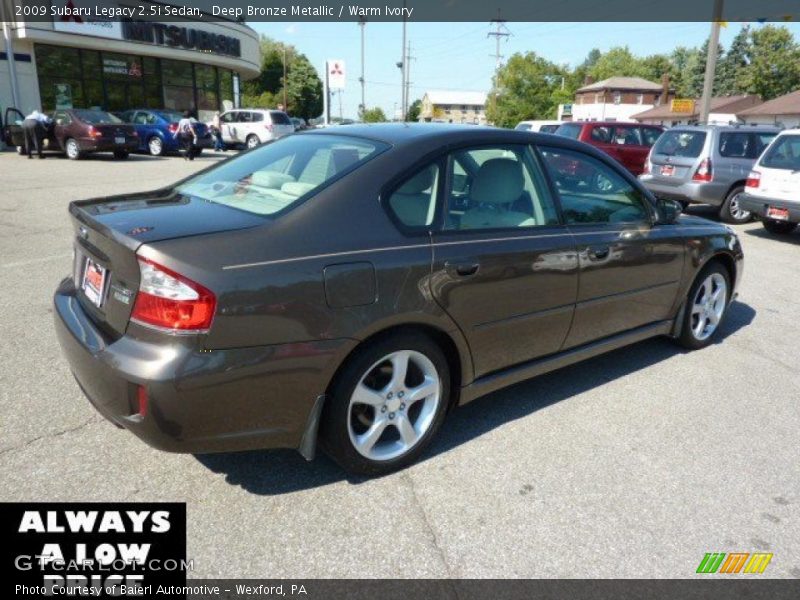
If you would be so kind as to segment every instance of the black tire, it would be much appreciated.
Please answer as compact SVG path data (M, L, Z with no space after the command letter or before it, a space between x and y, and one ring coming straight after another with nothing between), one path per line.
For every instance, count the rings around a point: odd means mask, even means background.
M403 468L416 461L429 445L444 420L450 400L450 372L447 361L440 347L426 335L416 332L402 332L375 340L359 349L347 360L330 387L320 423L320 447L348 473L360 476L380 476ZM350 399L356 387L378 361L391 354L403 350L415 351L425 356L434 366L440 382L440 398L427 429L405 453L387 460L373 460L361 454L355 447L350 437L351 418L356 422L350 410ZM387 427L383 435L390 435L400 430L390 431Z
M798 224L784 221L778 221L764 218L762 222L763 227L771 234L786 235L792 233L797 228Z
M165 148L164 141L156 135L149 137L147 144L147 148L150 155L155 156L162 156L166 153Z
M80 148L76 141L72 138L67 138L64 143L64 149L66 154L69 159L74 160L81 160L85 155L80 149ZM71 145L74 144L74 147Z
M744 186L737 186L732 189L726 197L719 210L719 215L722 221L732 224L743 224L751 221L753 217L752 213L738 208L738 198L744 191Z
M251 134L246 137L245 143L245 148L250 149L254 148L260 145L260 140L255 134Z
M680 335L676 339L677 343L687 349L694 350L703 348L712 343L720 328L728 311L731 294L730 276L727 269L718 261L714 260L702 269L695 279L686 297L683 318ZM695 322L692 312L694 302L700 288L712 274L720 274L724 280L726 287L724 305L724 311L719 319L718 323L712 333L704 339L699 339L692 330Z
M118 150L113 153L115 159L119 160L123 160L128 158L129 156L129 152L125 151L120 151Z
M195 151L195 157L196 157L200 156L203 152L203 148L197 148Z

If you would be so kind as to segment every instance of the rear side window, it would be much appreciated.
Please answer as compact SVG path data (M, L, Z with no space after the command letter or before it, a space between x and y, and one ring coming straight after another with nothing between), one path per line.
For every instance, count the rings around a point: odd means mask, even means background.
M252 112L254 113L250 113L252 122L262 122L264 119L264 114L259 112Z
M422 169L404 181L389 197L388 204L391 211L402 224L410 228L420 228L430 226L433 222L436 210L436 202L439 177L439 165L433 164Z
M544 133L553 133L557 130L559 126L554 124L549 124L551 125L544 125L540 127L539 132Z
M355 168L388 147L380 142L337 135L290 136L241 155L184 182L175 189L177 193L228 206L251 213L269 216L289 209L333 179Z
M777 138L767 150L760 163L764 167L769 168L796 171L800 170L800 135L785 135Z
M706 133L701 131L679 131L671 130L663 133L657 141L654 147L654 153L670 156L696 158L701 154L706 138Z
M519 123L515 128L515 130L526 131L530 131L531 129L531 125L526 123Z
M273 124L286 125L292 125L291 121L287 115L283 112L279 111L270 111L270 117Z
M633 145L640 146L642 145L641 134L638 127L622 126L615 126L613 133L613 143L620 145Z
M612 139L611 127L596 126L592 128L590 136L592 141L603 143L610 143Z
M719 140L719 154L724 157L733 158L757 158L755 141L749 132L721 132Z
M582 126L581 124L562 124L556 129L555 133L559 135L573 139L578 139L581 132Z
M655 128L645 127L641 129L643 141L645 146L650 147L654 145L662 133L662 131Z

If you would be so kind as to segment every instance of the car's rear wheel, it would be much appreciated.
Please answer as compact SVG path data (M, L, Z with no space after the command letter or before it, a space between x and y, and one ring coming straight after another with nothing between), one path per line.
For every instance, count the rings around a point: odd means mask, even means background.
M700 349L710 344L726 313L729 305L730 291L730 277L724 266L715 260L705 267L697 277L688 294L684 313L684 320L678 342L685 347L691 349Z
M770 233L783 235L792 233L797 228L798 224L782 221L778 221L771 219L764 219L762 222L764 228Z
M25 155L26 151L24 146L17 146L16 149L18 155Z
M254 134L252 134L246 137L246 145L247 149L251 149L259 145L260 143L259 137Z
M752 214L748 211L743 209L740 204L739 200L744 192L744 187L738 186L731 190L720 208L720 218L727 223L736 224L741 224L749 222L752 218Z
M362 348L347 362L331 387L321 423L321 446L343 469L354 474L370 476L381 475L404 467L416 460L429 444L444 419L450 396L450 376L447 360L438 345L425 335L413 331L381 339Z
M65 142L65 151L68 158L72 160L78 160L84 157L77 142L77 141L72 138L68 138Z
M120 150L116 151L113 152L115 159L121 160L126 159L129 157L129 152Z
M149 153L153 156L161 156L164 152L164 148L163 141L157 136L152 136L148 141L148 149Z

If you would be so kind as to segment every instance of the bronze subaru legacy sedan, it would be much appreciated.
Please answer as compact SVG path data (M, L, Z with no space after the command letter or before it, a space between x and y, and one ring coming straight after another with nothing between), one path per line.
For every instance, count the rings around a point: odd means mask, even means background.
M658 201L616 162L587 145L562 137L470 126L389 124L326 129L294 135L231 158L171 187L150 192L73 202L69 210L75 228L74 271L55 293L55 320L60 342L80 387L103 416L161 450L199 453L273 447L295 447L310 460L318 444L348 472L375 476L410 464L427 448L450 409L510 384L652 336L668 336L692 350L709 345L735 294L742 269L742 251L736 235L726 226L682 214L674 202Z

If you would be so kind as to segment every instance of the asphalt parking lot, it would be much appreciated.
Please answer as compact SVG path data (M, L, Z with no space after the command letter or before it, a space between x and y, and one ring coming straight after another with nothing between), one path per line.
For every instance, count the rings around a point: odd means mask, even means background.
M40 162L0 151L0 399L0 501L184 501L188 508L188 557L194 559L193 577L408 577L692 577L705 552L766 551L775 554L764 576L800 578L800 308L800 231L780 240L768 236L758 222L738 227L746 255L745 277L716 344L700 352L686 353L664 339L648 341L530 381L481 399L451 415L426 459L408 470L374 481L349 480L324 456L309 464L292 450L202 456L163 454L104 421L84 399L61 356L52 327L51 295L59 281L70 272L71 233L65 207L73 199L159 187L219 159L208 152L192 164L177 158L134 156L123 162L99 157L75 163L56 156Z

